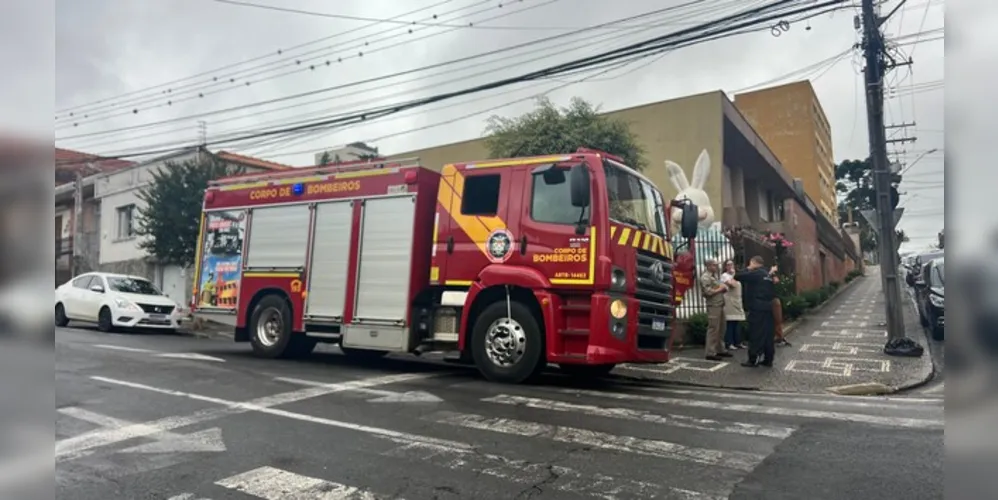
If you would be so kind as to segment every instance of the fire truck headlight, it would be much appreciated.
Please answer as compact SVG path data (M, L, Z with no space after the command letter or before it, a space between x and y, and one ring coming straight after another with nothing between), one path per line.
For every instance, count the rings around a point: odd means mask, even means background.
M627 306L622 299L617 299L610 303L610 313L612 317L619 320L624 318L627 314Z
M611 276L611 288L622 291L626 288L626 276L623 270L619 268L613 268Z

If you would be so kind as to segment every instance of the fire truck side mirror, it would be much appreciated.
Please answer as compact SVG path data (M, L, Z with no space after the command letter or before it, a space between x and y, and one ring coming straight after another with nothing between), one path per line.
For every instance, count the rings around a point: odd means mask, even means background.
M698 208L694 203L687 202L682 206L681 223L681 234L684 239L692 239L696 237L698 231L699 219L699 213Z
M590 184L590 174L588 169L585 164L577 164L572 167L570 171L570 182L571 202L574 207L581 208L585 208L589 206L591 201Z

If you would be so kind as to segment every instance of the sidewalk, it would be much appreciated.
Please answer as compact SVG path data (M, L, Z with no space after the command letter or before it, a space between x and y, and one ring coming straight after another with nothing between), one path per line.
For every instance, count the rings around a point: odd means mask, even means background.
M926 347L926 353L920 358L891 357L883 354L883 346L887 339L883 296L878 269L869 269L866 277L860 278L813 315L805 319L786 335L792 347L777 347L774 368L746 368L739 365L746 357L746 350L734 351L735 357L725 362L704 361L702 349L692 349L680 352L670 363L659 365L627 365L614 370L615 375L674 383L729 388L801 393L824 393L830 387L869 383L882 384L896 390L923 383L932 376L933 366L927 346L927 339L910 300L903 300L907 335Z

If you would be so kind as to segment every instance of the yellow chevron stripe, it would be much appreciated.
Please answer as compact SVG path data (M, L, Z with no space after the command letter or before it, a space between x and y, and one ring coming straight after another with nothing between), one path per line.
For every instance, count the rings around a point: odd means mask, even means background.
M460 212L464 186L464 176L452 165L445 165L442 171L442 180L438 192L438 203L483 253L487 255L487 240L490 233L497 229L502 229L507 227L504 221L499 217L480 217L464 215Z
M627 241L629 241L629 237L631 232L631 228L627 227L621 227L621 234L617 244L622 246L627 244Z

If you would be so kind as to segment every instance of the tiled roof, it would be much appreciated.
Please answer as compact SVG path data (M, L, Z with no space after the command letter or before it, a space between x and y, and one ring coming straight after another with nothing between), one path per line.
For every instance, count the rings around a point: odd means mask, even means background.
M76 172L81 172L85 175L96 173L104 173L119 170L133 166L135 163L130 161L117 159L110 159L87 153L61 148L55 148L55 179L56 185L72 182L75 178ZM92 171L87 167L92 167Z
M294 168L293 166L282 164L248 156L224 151L219 151L214 155L221 159L226 160L243 165L255 167L273 171L279 171L288 170Z

